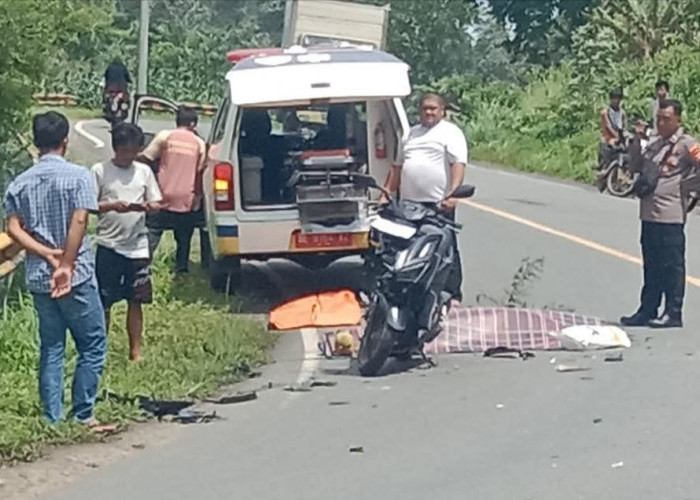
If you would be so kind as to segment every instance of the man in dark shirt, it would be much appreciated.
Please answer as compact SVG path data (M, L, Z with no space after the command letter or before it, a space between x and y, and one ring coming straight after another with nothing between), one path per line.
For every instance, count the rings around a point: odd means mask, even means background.
M105 90L108 91L113 88L116 91L126 92L128 84L132 84L132 80L127 68L119 58L116 58L107 68L104 75L105 85Z

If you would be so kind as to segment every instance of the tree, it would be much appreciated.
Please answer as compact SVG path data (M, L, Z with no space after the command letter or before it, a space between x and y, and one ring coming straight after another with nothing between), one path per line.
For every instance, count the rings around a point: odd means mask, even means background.
M390 3L391 9L389 16L388 49L411 65L412 80L421 83L425 83L463 71L467 54L472 41L468 30L479 17L479 10L476 0L392 0L360 0L366 3L381 5Z
M698 31L700 27L700 3L696 0L606 0L590 14L590 22L579 38L586 38L594 43L598 40L611 40L614 47L615 56L627 60L644 60L653 58L663 48L680 43L692 45L698 42Z
M513 29L514 35L507 45L511 53L524 56L529 63L547 66L560 62L568 55L572 36L576 29L586 23L586 15L601 0L489 0L493 14L503 26Z
M104 20L111 1L87 0L0 0L0 69L0 154L0 164L3 168L0 188L4 188L7 180L14 174L12 169L20 149L16 136L26 131L28 122L28 111L32 105L33 95L39 88L49 60L57 46L73 44L80 32L90 31L93 25Z

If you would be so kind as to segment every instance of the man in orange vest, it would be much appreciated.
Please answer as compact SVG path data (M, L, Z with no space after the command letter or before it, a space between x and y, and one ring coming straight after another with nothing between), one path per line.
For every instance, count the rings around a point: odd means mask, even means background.
M151 214L148 221L149 233L149 246L151 258L154 254L164 230L173 230L177 246L176 253L176 272L185 273L189 271L189 255L194 228L201 225L201 196L199 179L204 166L205 152L205 143L195 132L198 121L198 117L195 111L182 107L178 109L176 121L177 129L159 132L141 155L142 159L150 163L152 167L157 163L157 177L163 200L161 212Z

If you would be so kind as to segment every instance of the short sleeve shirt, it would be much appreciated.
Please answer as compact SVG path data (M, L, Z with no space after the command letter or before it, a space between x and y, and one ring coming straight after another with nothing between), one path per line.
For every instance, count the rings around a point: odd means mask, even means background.
M71 163L58 155L45 155L33 166L26 170L11 182L4 196L4 208L6 216L18 216L25 229L33 238L50 248L64 248L72 215L77 210L83 209L92 212L98 211L97 198L92 178L88 169ZM29 254L26 260L26 281L28 289L34 293L50 293L50 280L53 270L48 262L40 257ZM94 278L94 259L86 237L84 238L77 255L72 283L74 287Z
M205 147L204 141L188 129L180 128L170 131L163 131L157 134L152 141L144 151L143 155L150 160L160 160L157 178L163 197L163 202L167 210L175 212L188 212L192 210L195 197L196 185L198 172L204 159Z
M419 202L439 202L445 198L451 183L451 166L455 163L462 163L466 165L468 157L468 148L465 135L457 125L442 119L438 124L428 128L420 124L411 128L409 135L403 145L403 150L399 157L401 168L400 193L402 199Z
M161 201L161 194L154 175L150 167L142 163L136 162L127 167L119 167L110 161L93 165L92 171L98 195L98 202L112 202L119 201L138 204ZM99 245L109 248L128 258L135 259L142 259L149 258L148 234L145 219L145 213L138 211L122 213L112 211L100 213L97 226L97 241Z

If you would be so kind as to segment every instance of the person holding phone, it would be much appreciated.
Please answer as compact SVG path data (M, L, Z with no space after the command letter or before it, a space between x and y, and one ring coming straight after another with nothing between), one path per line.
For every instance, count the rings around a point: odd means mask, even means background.
M140 359L143 322L142 305L152 302L151 263L145 213L159 210L162 197L156 178L149 166L135 161L144 143L144 134L138 126L123 122L114 128L112 134L113 160L93 165L92 171L98 195L99 213L97 236L96 273L108 331L111 306L121 300L128 300L127 323L131 361Z

